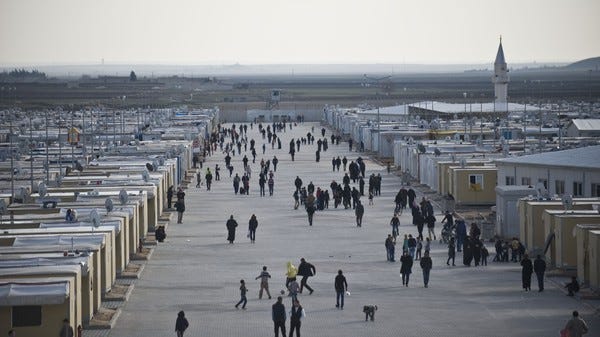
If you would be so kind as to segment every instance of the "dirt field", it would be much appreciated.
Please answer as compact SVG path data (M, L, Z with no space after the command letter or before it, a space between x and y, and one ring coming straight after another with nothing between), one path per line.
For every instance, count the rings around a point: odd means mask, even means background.
M186 105L196 107L219 106L226 109L265 108L270 88L282 89L282 105L322 106L326 104L338 104L344 106L353 106L364 103L383 106L425 100L439 100L449 102L472 102L491 101L494 96L489 72L466 72L454 74L405 74L395 75L387 82L365 87L363 75L243 76L235 76L212 78L194 78L168 77L151 79L143 78L135 82L85 79L71 80L52 79L42 83L1 83L7 90L0 91L0 108L19 107L23 109L48 108L59 106L73 108L101 105L107 107L137 107L144 106L161 107ZM509 87L509 100L517 102L539 103L569 101L597 101L600 96L600 72L576 71L537 71L512 72ZM462 93L467 93L466 100Z

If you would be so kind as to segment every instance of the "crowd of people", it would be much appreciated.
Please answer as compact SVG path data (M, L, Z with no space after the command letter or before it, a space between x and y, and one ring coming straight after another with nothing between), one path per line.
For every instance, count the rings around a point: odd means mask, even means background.
M202 156L194 157L194 166L198 165L203 173L207 192L211 190L214 172L216 181L220 181L220 166L216 164L213 170L209 167L203 168L204 159L208 156L223 154L224 165L232 182L234 195L248 195L257 190L260 197L274 196L277 167L279 163L277 156L265 156L268 145L273 149L282 147L281 133L294 127L294 123L281 122L268 124L256 123L226 126L219 125L218 130L212 134ZM301 177L299 173L292 182L280 181L277 186L279 191L290 185L294 211L302 206L307 215L309 227L314 225L315 214L329 209L331 199L333 199L332 209L352 210L356 220L356 227L362 227L366 208L360 198L367 196L369 205L373 205L375 197L380 196L382 179L380 172L367 174L366 161L361 157L331 156L332 172L340 172L339 180L332 180L329 186L315 186L310 177ZM417 192L409 186L402 186L394 198L394 205L389 210L393 214L385 243L388 261L396 262L396 248L402 227L413 225L418 233L403 233L400 261L400 277L403 286L408 287L415 260L419 261L424 289L429 287L430 275L434 265L431 255L432 244L437 244L438 238L435 227L437 220L432 201L425 197L417 200ZM456 252L462 252L464 266L487 266L489 252L481 236L481 230L475 222L468 225L455 213L447 211L441 220L440 244L447 248L447 266L455 266ZM285 288L290 299L290 337L295 332L300 337L301 320L307 315L300 303L299 294L303 294L305 289L312 295L315 290L307 283L309 278L316 275L316 267L301 258L297 269L290 261L286 267ZM495 245L496 253L493 262L507 262L510 254L511 261L521 263L523 288L530 291L531 273L536 272L540 292L543 291L545 263L539 255L532 263L525 252L526 250L518 238L508 241L498 240ZM340 144L341 136L333 134L328 136L325 127L316 133L314 127L305 136L289 139L289 149L290 161L295 161L297 152L315 149L315 161L319 162L331 145L336 146ZM287 314L283 299L285 294L281 293L272 307L275 337L281 332L285 337ZM340 269L333 281L337 308L344 309L344 298L348 291L348 282ZM272 276L264 265L256 280L260 280L258 298L262 299L264 293L271 299L269 284ZM227 240L231 245L235 242L238 223L233 214L226 220ZM258 221L256 214L252 214L248 222L248 239L255 244ZM248 302L246 281L240 279L240 298L235 307L245 309ZM178 213L178 223L181 223L185 206L183 191L177 190L175 206ZM258 132L263 158L257 152L257 140L247 133L255 128ZM400 218L408 209L413 223L401 224ZM576 279L567 289L573 294L579 289ZM171 185L167 196L169 207L175 191ZM252 164L256 164L258 154L259 160L258 175L253 175ZM200 189L203 185L199 172L196 186ZM348 145L351 152L353 144L349 140ZM236 155L243 159L232 160ZM241 162L237 168L235 162Z

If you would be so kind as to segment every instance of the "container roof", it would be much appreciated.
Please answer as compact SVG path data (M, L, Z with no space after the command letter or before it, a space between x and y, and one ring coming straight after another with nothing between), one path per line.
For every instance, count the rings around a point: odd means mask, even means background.
M600 170L600 145L559 151L548 152L517 157L497 159L494 161L498 164L508 164L563 167L582 168Z

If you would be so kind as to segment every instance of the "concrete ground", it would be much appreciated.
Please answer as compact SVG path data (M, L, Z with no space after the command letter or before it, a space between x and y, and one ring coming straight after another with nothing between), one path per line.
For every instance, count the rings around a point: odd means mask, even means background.
M433 268L429 288L423 288L421 268L415 263L409 287L402 287L399 271L400 264L386 261L384 241L391 229L389 223L394 207L393 199L400 186L400 178L386 173L385 168L366 158L367 176L373 172L382 174L382 195L375 198L375 206L368 206L364 196L365 212L362 229L355 226L353 210L331 208L316 213L313 226L309 227L304 209L293 210L293 181L298 174L307 185L311 181L316 185L328 188L332 179L341 182L342 172L332 172L331 156L347 156L350 161L356 159L359 153L349 152L347 143L329 146L328 151L321 154L321 162L315 163L316 145L303 145L293 162L287 152L290 139L305 136L313 124L320 135L321 125L307 123L281 134L282 150L268 148L265 155L258 154L256 164L251 164L253 174L249 196L233 195L232 180L225 169L224 154L218 153L208 158L204 166L213 169L217 162L221 168L221 181L215 181L211 191L192 187L186 191L186 210L183 223L168 226L166 242L158 245L115 326L110 332L86 332L87 336L106 334L110 336L173 336L177 311L184 310L191 324L185 336L272 336L271 306L280 290L284 289L286 261L291 261L297 266L301 256L316 266L317 274L308 281L316 292L298 296L308 315L302 322L302 336L557 336L573 310L578 310L590 327L590 336L599 336L600 317L594 314L596 303L570 298L554 283L547 282L545 292L538 293L534 275L531 293L522 291L520 267L513 263L491 263L486 267L464 267L459 254L456 267L445 266L447 248L437 242L432 245ZM260 158L271 159L274 154L278 157L274 196L260 197L258 191L258 173ZM336 309L333 281L338 269L342 269L348 280L351 296L347 297L344 311ZM274 298L258 300L259 281L255 281L263 265L267 265L272 276L270 287ZM235 244L227 244L225 222L232 213L239 224ZM249 290L247 310L238 310L233 306L239 300L239 279L245 279ZM259 222L255 245L246 238L248 219L255 213ZM375 322L365 322L362 306L375 303L378 307ZM401 234L417 232L408 213L401 216ZM248 136L255 139L260 154L263 141L255 126ZM236 155L232 160L236 172L241 172L243 156ZM291 299L284 296L284 304L289 312ZM489 245L492 260L494 247Z

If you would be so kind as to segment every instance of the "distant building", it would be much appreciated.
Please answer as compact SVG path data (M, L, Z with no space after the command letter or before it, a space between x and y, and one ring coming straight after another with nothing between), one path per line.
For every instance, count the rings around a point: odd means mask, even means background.
M569 194L575 197L600 197L600 145L559 151L549 152L510 158L496 159L495 162L498 169L498 185L523 185L536 187L539 183L543 184L549 195L558 195Z
M502 39L500 36L500 42L497 53L496 58L494 62L494 75L492 78L492 83L494 84L495 98L494 103L496 107L495 110L500 111L506 110L505 106L507 106L508 100L508 86L509 80L507 64L505 60L502 44Z
M600 137L600 119L573 119L567 127L567 133L566 131L568 137Z

